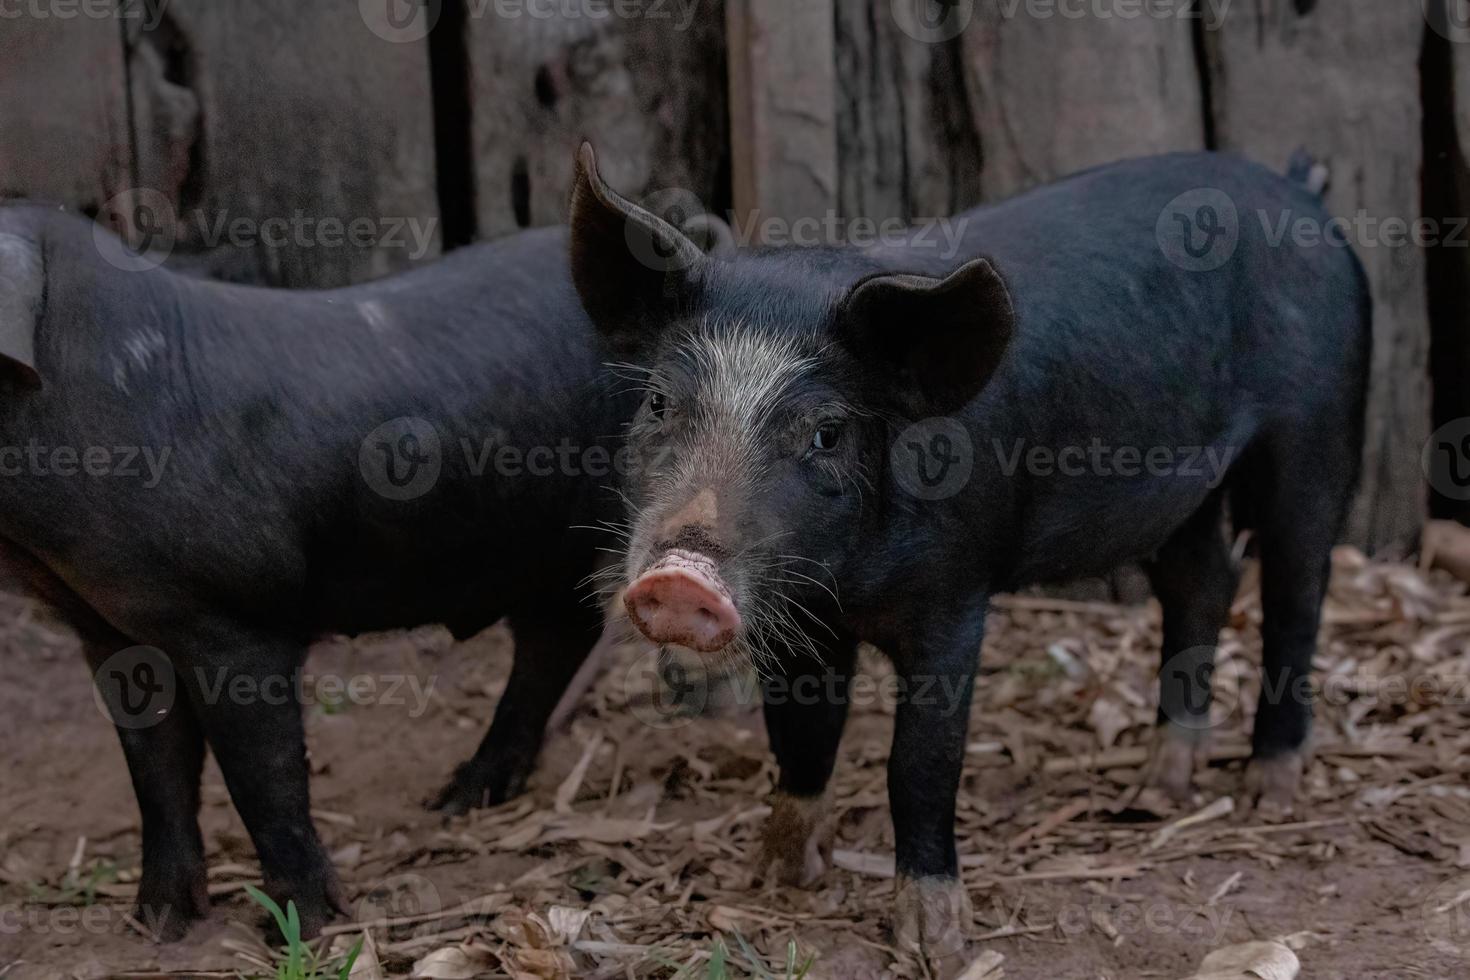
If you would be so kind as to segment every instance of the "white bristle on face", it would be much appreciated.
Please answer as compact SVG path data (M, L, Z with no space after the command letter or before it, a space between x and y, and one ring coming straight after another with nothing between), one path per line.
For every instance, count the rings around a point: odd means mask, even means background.
M801 382L819 368L822 351L795 332L705 320L682 337L670 357L680 363L685 385L672 385L682 417L674 455L643 488L640 512L631 530L625 568L629 580L644 572L663 525L704 494L711 496L707 511L721 513L728 504L740 509L742 496L761 485L770 461L787 448L790 436L778 422ZM774 667L779 659L771 642L779 636L781 647L821 658L816 647L799 626L793 604L770 579L796 558L784 555L752 553L750 543L729 542L740 561L718 570L741 610L745 624L719 656L703 655L704 663L724 667L752 663L759 669ZM648 372L656 385L669 383L662 371Z
M704 329L691 336L686 350L696 366L699 379L698 405L707 423L721 424L747 436L756 432L770 417L791 385L816 366L816 358L805 349L797 336L746 327L742 329Z

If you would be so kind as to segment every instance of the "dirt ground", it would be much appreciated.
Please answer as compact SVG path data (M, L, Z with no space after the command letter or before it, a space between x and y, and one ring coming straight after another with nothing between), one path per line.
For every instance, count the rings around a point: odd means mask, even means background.
M1366 562L1346 549L1337 558L1319 666L1318 723L1303 805L1285 822L1268 822L1238 803L1259 655L1259 608L1250 570L1221 648L1213 758L1192 805L1176 811L1128 797L1152 729L1158 610L1025 596L1000 600L990 623L960 804L959 841L975 917L954 964L991 954L975 978L1186 978L1212 948L1281 937L1300 957L1302 978L1444 978L1470 976L1470 696L1470 597L1446 575ZM884 784L892 711L881 657L864 654L871 683L855 701L836 780L837 864L813 892L751 885L772 770L758 713L717 689L703 718L669 710L648 654L628 646L547 753L526 797L447 823L421 807L479 740L509 668L510 637L499 627L459 645L438 629L319 645L308 664L308 689L325 695L307 708L316 819L337 863L370 947L353 976L634 976L705 975L719 940L729 951L729 976L784 975L789 942L812 977L923 976L924 967L892 947L892 840ZM152 945L126 915L141 848L134 802L116 737L96 705L75 644L18 599L3 597L5 681L0 690L0 978L259 974L261 914L242 893L258 874L251 848L213 765L206 773L202 818L211 866L214 914L178 945ZM321 678L364 678L353 695L333 695ZM364 932L343 922L339 946Z

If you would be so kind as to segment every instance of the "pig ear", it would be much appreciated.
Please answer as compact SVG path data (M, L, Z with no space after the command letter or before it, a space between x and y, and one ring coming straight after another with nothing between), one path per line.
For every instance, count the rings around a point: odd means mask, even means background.
M897 375L902 385L900 398L914 414L942 415L958 410L982 389L996 370L1014 332L1015 317L1010 295L1001 277L987 259L974 259L944 279L916 275L880 274L864 280L852 289L841 306L842 332L855 356L887 376Z
M11 234L0 233L0 376L8 374L27 386L39 388L41 380L35 364L35 338L44 289L44 272L39 248L35 243Z
M584 142L579 150L570 210L571 274L582 302L598 329L621 357L636 357L672 319L675 312L689 298L707 260L703 251L690 239L661 218L616 194L600 177L591 145Z

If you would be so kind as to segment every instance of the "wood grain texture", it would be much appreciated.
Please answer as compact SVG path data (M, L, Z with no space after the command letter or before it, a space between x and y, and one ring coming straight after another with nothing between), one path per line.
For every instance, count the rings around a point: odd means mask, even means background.
M576 148L583 138L593 141L605 179L622 193L636 200L657 189L678 188L694 196L707 208L721 213L728 208L728 140L725 107L725 52L721 3L666 3L638 8L645 16L570 17L500 16L492 3L466 23L472 90L476 203L481 237L494 237L522 227L564 223Z
M53 18L17 17L0 21L0 177L0 196L47 199L95 214L108 199L128 185L130 172L125 75L121 27L116 19L79 17L64 21Z
M801 218L824 218L837 205L837 165L836 78L833 0L811 0L797 5L781 0L731 0L727 12L730 70L733 195L737 224L744 225L757 221L757 214L792 221Z
M177 202L180 245L190 249L215 247L220 221L304 221L306 232L286 231L284 244L270 245L261 234L242 248L218 248L205 264L217 274L287 286L333 286L379 277L438 254L432 101L426 42L394 43L373 34L353 2L299 4L288 0L256 0L247 4L221 4L208 0L171 0L159 29L131 33L128 53L133 70L140 180ZM364 244L340 243L321 223L330 220L362 223ZM394 235L394 223L412 220L431 234L426 249L406 231Z
M986 200L996 200L1087 167L1125 158L1175 150L1202 149L1205 141L1205 117L1191 23L1177 18L1031 16L1025 3L980 0L962 38L969 100L983 155L982 190Z
M968 103L961 41L952 38L933 44L905 34L893 12L892 0L858 0L836 4L835 43L837 63L838 209L844 217L912 220L948 216L980 202L980 146Z
M1422 153L1419 61L1425 26L1419 5L1356 0L1311 6L1306 14L1297 12L1304 4L1253 2L1231 6L1221 29L1206 35L1219 146L1283 168L1295 149L1303 146L1333 169L1327 202L1333 213L1350 219L1361 211L1380 222L1391 218L1412 223L1419 214ZM1374 293L1375 339L1365 455L1360 494L1350 524L1350 540L1389 557L1404 552L1416 537L1425 517L1426 495L1418 458L1429 429L1428 346L1424 254L1413 246L1389 247L1376 230L1356 247L1368 271Z

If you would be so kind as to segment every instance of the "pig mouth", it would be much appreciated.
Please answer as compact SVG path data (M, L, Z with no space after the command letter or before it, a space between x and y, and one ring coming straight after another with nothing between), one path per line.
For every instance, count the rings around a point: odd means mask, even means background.
M659 644L683 646L701 653L715 653L729 645L739 632L742 621L728 586L720 575L713 559L699 552L676 548L666 551L645 568L626 589L624 603L631 622L648 639Z

